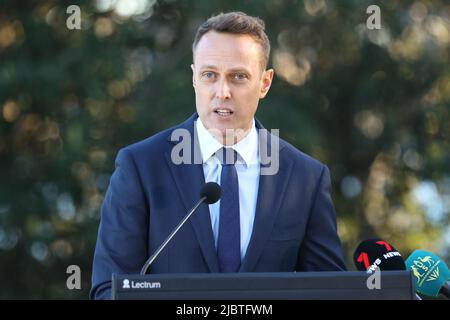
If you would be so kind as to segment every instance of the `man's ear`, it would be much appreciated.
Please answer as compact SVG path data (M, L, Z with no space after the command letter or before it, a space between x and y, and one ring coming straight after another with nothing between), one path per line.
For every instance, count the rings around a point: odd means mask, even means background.
M265 71L264 71L261 79L262 83L260 94L260 99L264 98L267 94L269 90L270 89L274 74L274 70L273 69L269 69Z
M195 68L194 64L191 64L192 76L192 82L194 89L196 84L195 81Z

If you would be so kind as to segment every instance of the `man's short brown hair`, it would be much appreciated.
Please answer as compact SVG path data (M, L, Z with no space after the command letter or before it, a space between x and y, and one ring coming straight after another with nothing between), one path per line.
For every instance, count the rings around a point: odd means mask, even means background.
M261 18L249 16L242 12L231 12L227 13L221 13L215 16L212 16L199 27L196 33L192 47L193 53L196 47L203 35L210 31L214 31L219 32L235 34L247 34L253 37L253 39L261 45L262 51L262 65L264 70L266 68L269 60L270 50L270 43L265 31L265 24Z

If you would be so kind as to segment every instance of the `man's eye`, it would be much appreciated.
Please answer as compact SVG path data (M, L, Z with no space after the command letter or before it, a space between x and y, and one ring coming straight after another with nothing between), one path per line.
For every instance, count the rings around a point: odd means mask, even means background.
M239 74L235 74L234 77L236 80L243 80L248 78L246 74L242 74L238 73Z
M216 75L212 72L205 72L202 74L202 78L203 77L207 79L213 79L215 76Z

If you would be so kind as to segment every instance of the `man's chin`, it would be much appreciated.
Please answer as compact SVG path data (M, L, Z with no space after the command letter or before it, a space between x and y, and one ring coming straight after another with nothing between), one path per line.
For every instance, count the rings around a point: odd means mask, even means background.
M218 134L223 135L225 135L227 130L232 131L234 131L235 126L233 122L228 120L220 119L216 117L212 116L207 119L206 123L202 120L204 122L204 126L209 130L207 131L213 131Z
M235 144L239 141L244 137L245 137L247 133L244 129L238 128L227 127L217 128L209 129L208 130L212 135L217 140L223 144L226 145L231 145Z
M212 126L206 130L216 139L224 144L226 144L222 142L226 139L230 140L228 141L233 141L234 134L235 130L233 128L229 128L217 126Z

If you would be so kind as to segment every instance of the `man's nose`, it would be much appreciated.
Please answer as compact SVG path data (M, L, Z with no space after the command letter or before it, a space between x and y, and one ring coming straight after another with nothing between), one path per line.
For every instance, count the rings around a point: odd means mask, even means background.
M226 80L224 79L222 80L217 82L216 93L216 98L219 99L223 100L228 99L231 97L231 93L230 88Z

